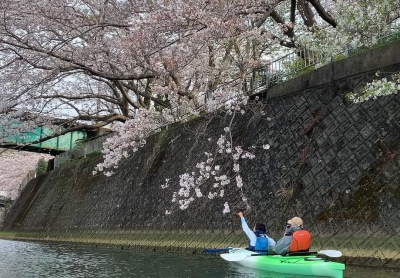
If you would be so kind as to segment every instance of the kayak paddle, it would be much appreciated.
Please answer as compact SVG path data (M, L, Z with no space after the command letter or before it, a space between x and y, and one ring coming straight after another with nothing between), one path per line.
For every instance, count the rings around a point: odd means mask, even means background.
M218 253L227 252L231 249L233 248L207 248L203 250L205 251L203 252L212 254L214 253Z
M240 253L234 253L220 254L221 257L227 261L240 261L246 259L247 257L254 256L266 256L266 254L252 254L244 253L238 252ZM340 251L336 250L320 250L322 251L314 252L307 252L307 255L311 255L320 254L325 255L329 257L341 257L342 255L342 253Z

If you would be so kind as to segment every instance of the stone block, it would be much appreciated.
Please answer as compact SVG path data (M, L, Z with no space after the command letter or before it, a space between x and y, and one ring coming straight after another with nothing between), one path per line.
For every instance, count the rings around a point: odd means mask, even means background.
M337 156L338 161L342 163L346 161L351 155L352 154L348 147L347 146L343 148L338 152L336 158Z
M362 138L367 139L371 134L375 132L375 128L369 123L368 123L360 130L360 134L364 137Z
M336 156L335 152L331 149L330 149L322 155L322 159L326 165L327 164L330 163L331 160Z
M392 96L394 95L391 95L387 96L382 96L380 97L376 100L382 108L383 108L391 102L394 97Z
M342 106L339 106L334 109L331 106L332 112L333 110L332 115L334 115L336 120L337 118L345 109L344 105L340 105Z
M359 121L361 118L364 122L368 122L370 118L369 117L367 113L365 111L360 105L359 108L354 111L351 115L355 122Z
M314 112L314 111L321 110L323 110L321 109L325 106L324 105L318 98L315 102L310 105L310 110Z
M341 124L349 122L350 116L348 112L344 109L343 108L342 112L336 115L336 120L337 120L339 124Z
M359 165L361 169L365 170L369 168L376 160L376 159L371 153L367 153L366 156L357 164Z
M400 109L400 106L398 102L394 99L393 99L383 108L384 110L389 116L396 112Z
M306 95L306 100L308 104L312 105L316 102L318 101L318 94L313 91L310 91L310 94L309 92L307 97Z
M339 106L343 106L343 101L341 97L337 96L330 102L330 104L329 105L332 110L332 111L337 109Z
M304 103L303 105L296 109L295 110L294 114L293 115L296 119L301 118L304 113L309 109L309 107L308 103Z
M321 160L319 161L313 166L312 165L311 171L314 176L316 176L321 170L325 168L325 163Z
M319 135L317 135L319 136L315 139L318 145L321 146L326 140L327 142L328 136L325 132L323 132Z
M329 150L332 146L333 145L331 141L330 140L326 140L319 148L320 152L323 154Z
M322 124L327 127L331 126L332 124L336 124L337 127L336 116L331 114L327 116L323 119Z
M393 113L392 115L388 116L382 116L385 118L390 120L394 124L398 127L399 126L400 116L400 110L398 111Z
M343 177L342 173L339 172L341 171L336 170L338 171L334 171L331 175L330 173L330 178L334 186L335 185L336 185L341 182L341 181Z
M349 171L347 175L348 178L350 182L354 184L354 183L358 181L360 177L362 172L360 170L355 164Z
M298 108L303 105L306 101L306 100L303 95L298 95L300 96L295 99L295 104L297 108Z
M346 108L346 111L350 114L352 114L355 110L359 108L359 104L358 103L354 103L352 102L348 104Z
M313 117L311 111L308 109L307 109L300 118L303 123L303 125L307 123L305 122L311 121L309 120L313 119Z
M292 144L288 146L287 149L287 155L290 157L294 155L296 153L298 153L298 149L296 145L294 144Z
M343 136L345 135L346 131L348 131L352 125L350 122L345 122L341 124L340 123L339 128L340 132L344 135Z
M318 173L315 178L316 182L321 185L325 184L328 180L329 178L329 176L326 171L322 171Z
M301 132L302 127L302 123L300 119L298 119L290 126L290 131L291 129L292 133L296 133Z
M355 166L357 165L357 162L354 155L350 155L342 164L343 168L347 172Z
M378 102L377 101L373 101L373 102L370 106L366 111L369 116L371 119L378 116L378 117L380 116L379 114L383 112L384 113L386 114L386 112L382 111L382 109Z
M354 126L350 126L347 130L344 131L344 136L346 139L346 140L350 142L354 138L359 134L357 130Z
M308 172L308 173L304 175L301 179L305 185L308 185L313 183L314 181L314 177L312 173L310 172Z
M300 148L304 146L307 142L308 141L306 137L307 136L298 136L296 139L295 143L298 148Z
M343 136L339 129L338 128L334 130L330 135L330 139L333 144L337 143Z
M338 130L339 124L336 122L335 122L328 126L325 126L325 130L324 131L329 137L332 136L333 133L337 131L339 134L340 132L339 128ZM335 139L334 142L336 141ZM336 134L335 136L337 136Z
M353 187L353 183L351 183L348 179L346 175L342 176L342 177L340 181L337 185L337 190L340 192L345 192Z
M328 87L327 86L321 94L319 98L323 104L328 105L332 102L336 95L333 89L334 88Z
M309 162L312 167L319 163L320 163L321 159L322 159L320 154L318 153L320 152L314 152L309 158Z
M370 150L371 149L364 144L362 144L354 151L355 157L359 160L360 160L368 154Z
M386 113L381 108L380 112L370 119L370 121L368 122L372 123L370 124L376 128L380 128L382 125L386 124L385 122L388 117Z
M368 141L367 139L366 143L369 148L371 148L382 139L382 137L380 133L379 132L375 132L370 136L369 135Z
M283 109L286 111L290 110L291 109L292 109L295 104L295 102L290 98L285 98L283 102Z

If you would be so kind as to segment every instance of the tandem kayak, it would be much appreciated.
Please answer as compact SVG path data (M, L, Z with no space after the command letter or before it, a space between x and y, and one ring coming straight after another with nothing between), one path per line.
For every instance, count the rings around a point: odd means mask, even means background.
M228 253L222 254L220 255L224 260L233 262L246 267L280 273L313 276L337 278L342 278L345 265L337 262L328 261L323 258L320 258L315 255L300 255L302 256L294 255L287 256L275 255L263 255L241 248L230 248Z

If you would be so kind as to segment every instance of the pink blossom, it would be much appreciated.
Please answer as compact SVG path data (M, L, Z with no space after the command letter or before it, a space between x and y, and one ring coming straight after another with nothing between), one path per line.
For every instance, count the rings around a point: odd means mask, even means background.
M27 177L30 171L34 172L30 178L33 178L35 175L36 169L39 159L43 158L46 161L53 157L52 156L45 154L31 152L8 150L4 149L0 149L0 195L12 199L16 199L19 193L20 187L24 185L22 183L25 177Z

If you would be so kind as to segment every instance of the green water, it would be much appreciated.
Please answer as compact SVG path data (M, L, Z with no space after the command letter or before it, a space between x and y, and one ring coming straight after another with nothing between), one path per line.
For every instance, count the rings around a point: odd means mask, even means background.
M238 266L224 261L217 256L194 255L170 253L142 252L130 250L121 250L59 244L46 244L27 242L0 240L0 278L84 278L133 277L142 278L146 277L181 278L188 277L201 278L205 277L248 278L306 278L302 276L284 275L259 271ZM358 278L376 277L385 278L400 277L400 273L396 271L391 271L372 268L348 268L345 272L345 277Z

